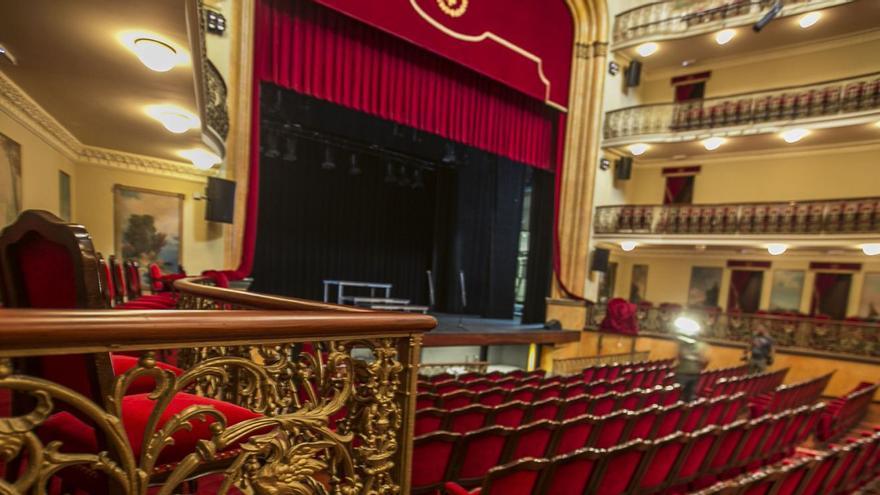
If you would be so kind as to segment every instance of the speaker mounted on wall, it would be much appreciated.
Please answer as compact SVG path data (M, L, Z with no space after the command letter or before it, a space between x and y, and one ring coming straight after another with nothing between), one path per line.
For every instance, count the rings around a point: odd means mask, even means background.
M640 76L642 64L639 60L633 60L626 69L625 74L625 84L627 88L635 87L639 86L640 82Z
M603 248L595 248L593 252L591 267L591 271L596 271L604 273L608 271L609 262L610 250Z
M631 177L633 161L633 157L622 157L615 161L615 180L629 180Z

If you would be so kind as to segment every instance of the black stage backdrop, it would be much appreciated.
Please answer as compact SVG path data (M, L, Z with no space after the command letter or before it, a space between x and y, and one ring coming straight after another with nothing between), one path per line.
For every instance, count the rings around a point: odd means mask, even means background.
M407 298L418 304L428 304L427 269L434 271L437 310L496 318L513 317L515 277L524 188L530 184L533 190L532 209L529 221L531 233L524 320L543 321L544 299L549 288L552 232L553 174L455 143L455 160L442 160L452 142L267 84L262 91L263 108L259 219L252 287L253 291L314 299L323 298L322 280L331 279L394 283L392 297ZM277 135L286 125L379 146L435 165L423 170L423 189L386 183L387 160L381 156L358 153L359 176L349 175L351 152L330 147L335 170L322 170L327 145L313 140L297 137L297 161L284 161L286 137ZM463 304L459 274L465 274L467 305ZM266 156L269 134L278 152ZM395 172L402 163L395 161Z

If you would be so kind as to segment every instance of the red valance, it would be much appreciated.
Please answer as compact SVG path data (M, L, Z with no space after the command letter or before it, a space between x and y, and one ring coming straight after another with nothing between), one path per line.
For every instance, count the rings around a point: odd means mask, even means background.
M553 169L554 162L555 111L538 101L427 51L313 2L282 0L261 0L257 8L255 80L274 83L289 89L431 133L542 169Z

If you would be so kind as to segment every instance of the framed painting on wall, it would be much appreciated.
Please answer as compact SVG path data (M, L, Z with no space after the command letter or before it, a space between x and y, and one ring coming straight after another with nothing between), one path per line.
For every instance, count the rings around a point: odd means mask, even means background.
M181 263L183 195L136 188L119 185L114 185L114 247L117 257L137 260L144 269L151 263L157 263L164 273L176 273Z
M646 299L646 293L648 269L648 265L632 265L632 271L629 302L638 303Z
M876 319L880 318L880 273L865 273L864 278L858 315L863 318L867 318Z
M800 309L805 277L805 272L800 270L778 270L774 272L769 307L770 311L789 311L798 312Z
M21 145L0 132L0 228L15 221L22 209L21 162Z
M718 305L721 284L722 272L722 268L718 267L692 267L688 296L688 306L703 307L717 307Z

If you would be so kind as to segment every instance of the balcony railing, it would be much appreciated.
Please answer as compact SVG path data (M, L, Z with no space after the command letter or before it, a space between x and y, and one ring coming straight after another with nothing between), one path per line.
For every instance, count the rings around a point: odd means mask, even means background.
M613 37L615 43L624 43L634 40L686 36L700 32L704 29L716 29L718 24L727 23L742 24L752 22L761 16L775 2L772 0L665 0L647 4L616 15ZM853 0L783 0L783 16L792 9L803 10L821 9L840 4L847 3Z
M148 494L191 493L193 478L209 475L200 482L213 483L211 494L241 493L408 494L415 390L421 334L434 326L434 319L424 315L380 313L290 299L249 294L183 281L177 283L183 305L212 311L76 311L0 310L0 394L11 392L19 410L11 416L0 415L0 468L7 474L0 484L2 493L48 493L44 487L58 481L69 488L77 477L66 478L72 467L108 485L101 493ZM137 366L117 376L99 377L106 394L91 398L33 373L23 358L109 352L141 354ZM73 444L59 444L44 436L46 424L70 413L89 422L96 432L99 448L79 449ZM151 408L142 446L131 443L130 421L126 389L146 379L155 387L142 406ZM212 406L194 406L166 415L169 404L180 392L220 400L249 409L252 418L234 423ZM194 444L191 451L178 452L186 443L172 440L207 419L211 433ZM185 370L180 377L157 366L156 354L176 355L176 364ZM230 308L248 308L252 310L216 311Z
M880 72L856 77L799 86L677 103L636 106L608 112L605 119L604 138L610 139L663 134L718 128L729 128L775 122L818 120L880 109Z
M636 311L640 333L650 333L672 335L676 332L673 322L684 311L701 324L702 330L701 336L710 339L748 343L756 330L763 328L769 332L778 349L797 351L842 354L861 358L880 359L880 322L843 321L804 317L767 314L724 313L720 311L700 309L683 309L677 305L646 306L641 304ZM587 323L588 327L598 327L606 313L607 307L604 303L588 307Z
M661 235L679 234L683 235L706 234L726 235L739 234L757 235L768 234L826 234L830 235L872 233L880 232L880 197L813 201L733 204L676 205L637 205L601 206L596 209L594 231L598 234L638 234Z

